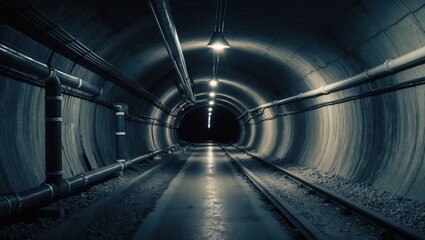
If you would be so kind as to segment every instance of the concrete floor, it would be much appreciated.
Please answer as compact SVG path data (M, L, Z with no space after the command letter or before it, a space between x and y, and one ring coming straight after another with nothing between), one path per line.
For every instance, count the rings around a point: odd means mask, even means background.
M153 212L150 213L132 239L257 239L291 239L282 228L279 223L265 207L259 196L235 171L219 146L210 144L199 144L191 148L192 154L183 168L164 193Z

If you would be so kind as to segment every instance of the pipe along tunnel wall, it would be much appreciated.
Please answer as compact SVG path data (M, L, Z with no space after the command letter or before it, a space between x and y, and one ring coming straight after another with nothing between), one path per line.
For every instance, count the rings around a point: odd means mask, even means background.
M353 100L312 110L275 118L276 114L299 109L389 85L425 76L425 67L421 65L410 70L350 89L311 99L265 109L262 115L241 127L237 144L282 164L290 162L329 172L354 181L368 183L379 189L425 202L425 86L421 85ZM226 33L232 46L220 63L220 91L216 102L238 116L246 110L267 102L291 96L332 83L363 71L367 68L425 46L425 9L421 1L390 1L387 5L366 2L356 5L341 6L336 10L343 11L336 22L324 32L305 33L305 42L294 29L286 31L271 27L253 35L247 34L248 28L259 29L260 25L235 10L233 3L229 3L226 29ZM98 10L81 5L70 8L71 2L65 1L60 8L54 3L36 6L41 12L73 34L83 43L139 82L171 109L176 108L181 102L181 97L172 81L172 66L168 63L167 55L146 5L140 7L143 17L132 25L123 23L121 32L108 28L111 18L101 16L95 21L91 21ZM44 180L44 88L13 80L1 74L0 95L0 193L17 192L40 185ZM62 153L65 178L90 170L115 163L115 110L85 100L64 94L63 104ZM92 84L104 87L99 99L113 103L122 102L128 104L130 113L152 117L177 126L180 122L148 102L118 87L80 62L65 53L59 53L47 45L32 39L33 35L18 23L5 23L0 26L0 37L2 42L60 70L83 79ZM175 6L181 6L175 16L185 55L195 83L195 92L200 93L206 89L207 81L201 77L211 68L211 59L204 60L204 46L210 36L202 31L209 28L206 21L195 22L187 17L186 6L182 1L176 1ZM128 158L173 145L179 141L177 130L169 127L127 121L126 152ZM268 6L258 6L259 10L269 11L268 7L276 9L284 9L278 2ZM245 8L257 8L252 5L239 7L239 11L244 13ZM278 13L272 12L276 18L281 18ZM146 36L145 32L152 32L152 36ZM230 59L247 59L239 62ZM380 16L374 16L378 9ZM331 24L321 22L327 27ZM82 17L74 20L81 13Z

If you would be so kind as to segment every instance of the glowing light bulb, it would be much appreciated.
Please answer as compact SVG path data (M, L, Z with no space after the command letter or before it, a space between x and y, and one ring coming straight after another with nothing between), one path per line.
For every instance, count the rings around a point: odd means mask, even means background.
M216 95L216 93L214 92L210 92L209 95L211 98L215 97Z
M212 99L210 102L209 100L209 105L214 105L214 101Z
M218 81L214 79L210 81L210 86L212 87L216 87L218 85Z

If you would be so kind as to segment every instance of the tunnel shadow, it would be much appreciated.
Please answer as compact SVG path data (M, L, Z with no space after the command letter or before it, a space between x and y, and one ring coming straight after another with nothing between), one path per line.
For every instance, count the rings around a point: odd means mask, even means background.
M208 108L197 108L186 114L181 121L180 127L178 131L179 139L186 142L197 143L235 143L241 134L240 127L235 115L230 111L222 107L215 107L211 115L211 123L208 129Z

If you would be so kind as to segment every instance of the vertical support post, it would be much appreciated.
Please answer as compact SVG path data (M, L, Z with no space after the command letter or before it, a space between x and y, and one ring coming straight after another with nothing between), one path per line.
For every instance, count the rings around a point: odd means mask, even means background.
M116 111L115 116L116 114L116 160L117 162L122 164L124 169L125 165L125 137L126 133L125 126L125 112L127 109L127 105L119 103L120 104L114 104L114 107Z
M45 171L46 179L46 183L54 184L60 190L62 179L62 131L62 96L60 80L55 75L53 71L51 71L51 77L45 81L45 155L46 173Z

